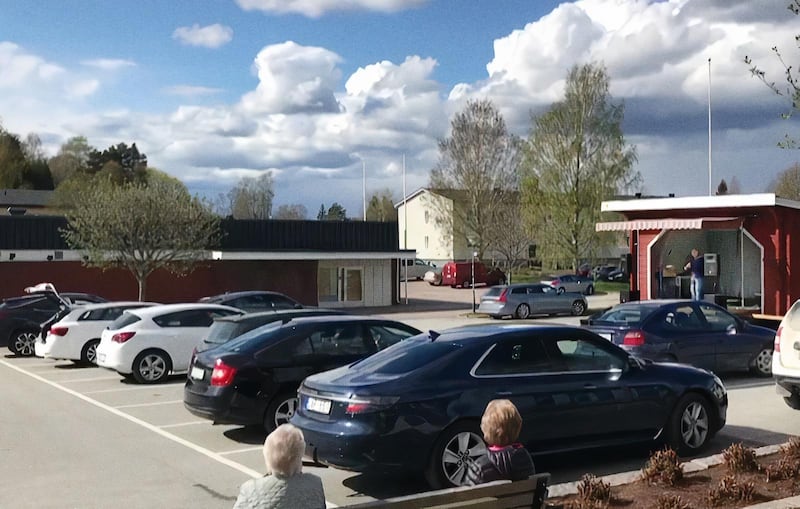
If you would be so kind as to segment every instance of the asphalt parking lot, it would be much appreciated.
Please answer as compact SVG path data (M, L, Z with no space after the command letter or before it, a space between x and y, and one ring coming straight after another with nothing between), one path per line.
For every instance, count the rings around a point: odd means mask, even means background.
M261 451L264 435L260 432L235 426L215 426L188 413L182 405L183 376L172 377L167 384L144 386L126 383L115 373L95 368L79 368L69 362L32 358L18 358L0 354L0 431L0 474L5 482L0 494L0 508L208 507L232 507L241 482L264 471ZM728 424L712 443L709 453L718 452L731 443L740 441L753 446L781 443L800 430L800 412L789 409L775 393L772 380L746 376L725 377L730 399ZM430 287L423 283L409 283L409 305L368 311L398 319L425 330L490 320L471 315L471 290ZM341 506L379 498L408 494L426 489L419 476L400 478L379 473L361 474L309 465L305 469L321 476L330 506ZM647 449L639 447L536 459L537 469L551 471L555 482L576 480L587 471L599 475L639 469L647 458ZM590 296L590 308L599 309L611 305L618 296ZM577 324L575 316L537 319Z

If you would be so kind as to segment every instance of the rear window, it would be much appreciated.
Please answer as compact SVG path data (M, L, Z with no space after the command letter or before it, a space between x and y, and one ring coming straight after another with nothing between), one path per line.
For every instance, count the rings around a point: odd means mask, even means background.
M269 337L275 332L280 330L284 324L282 321L276 321L252 330L231 340L226 343L226 351L242 353L253 353L259 350L263 347L263 340Z
M140 321L141 319L140 317L131 313L125 312L118 318L111 323L108 327L109 330L118 330Z
M604 322L618 324L640 324L658 308L646 305L633 305L617 306L606 311L599 316L593 319L592 322Z
M461 348L457 343L442 343L432 342L428 334L422 334L396 344L384 350L378 352L360 361L354 365L354 369L389 375L404 374L426 366Z
M795 330L800 329L800 300L797 300L792 306L785 316L785 320L787 324L791 329Z
M223 321L215 321L209 329L208 335L204 340L205 343L210 344L222 344L239 335L240 331L242 328L239 322L225 320Z
M499 296L505 288L496 286L495 287L488 288L490 289L485 293L485 297L486 296L492 297Z

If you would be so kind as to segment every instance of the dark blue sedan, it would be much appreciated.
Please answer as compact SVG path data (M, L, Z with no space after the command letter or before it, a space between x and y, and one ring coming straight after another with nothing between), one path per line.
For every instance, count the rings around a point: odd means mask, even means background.
M721 307L708 302L679 300L651 300L623 303L587 320L587 328L610 340L636 356L655 360L685 363L720 373L750 370L761 376L770 376L775 334L773 330L749 324Z
M351 365L307 377L299 389L300 406L290 421L304 431L308 457L324 464L355 471L398 469L424 473L433 488L463 484L468 463L486 450L478 424L488 401L503 397L514 402L524 419L520 440L534 454L664 439L683 455L700 451L726 422L727 392L715 374L689 366L641 361L610 342L582 328L556 325L481 325L420 334Z

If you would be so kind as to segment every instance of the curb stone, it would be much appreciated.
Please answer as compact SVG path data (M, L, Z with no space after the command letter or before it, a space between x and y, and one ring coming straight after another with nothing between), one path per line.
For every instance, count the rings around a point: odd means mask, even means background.
M701 471L722 464L724 461L722 453L702 458L696 458L683 463L685 473L691 473ZM750 506L742 509L800 509L800 495ZM634 482L641 479L641 470L637 470L603 476L598 479L612 486L617 486ZM577 494L580 481L565 482L548 486L548 497L559 497ZM755 448L755 455L759 457L777 453L784 446L790 443L786 443Z

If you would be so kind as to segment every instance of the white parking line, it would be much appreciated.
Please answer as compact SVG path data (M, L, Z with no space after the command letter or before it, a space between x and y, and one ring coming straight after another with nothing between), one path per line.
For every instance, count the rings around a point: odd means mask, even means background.
M209 424L210 422L211 421L199 420L197 421L191 421L187 422L179 423L164 425L158 426L162 429L180 427L193 425L204 424Z
M172 400L147 403L132 404L115 406L114 408L118 409L135 408L152 406L165 405L179 403L183 403L183 399L179 400Z
M263 473L252 469L212 451L173 434L143 420L123 412L118 409L95 400L72 389L60 385L43 377L20 368L0 358L0 364L73 396L99 408L107 411L142 427L163 437L186 447L211 459L251 477L256 478L263 477ZM326 501L326 508L338 508L336 504Z
M263 445L258 445L260 446L256 446L250 447L233 450L217 452L217 454L222 455L236 454L241 453L255 451L259 451L263 450Z
M76 379L72 379L58 380L57 383L68 383L87 382L119 379L119 376L106 376L102 377L82 378Z
M115 392L126 391L143 390L147 389L154 390L158 388L167 388L171 386L167 385L161 385L157 387L150 385L140 385L136 386L129 386L110 389L106 389L89 391L82 393L87 395L92 394L98 394ZM180 388L184 387L181 383Z

